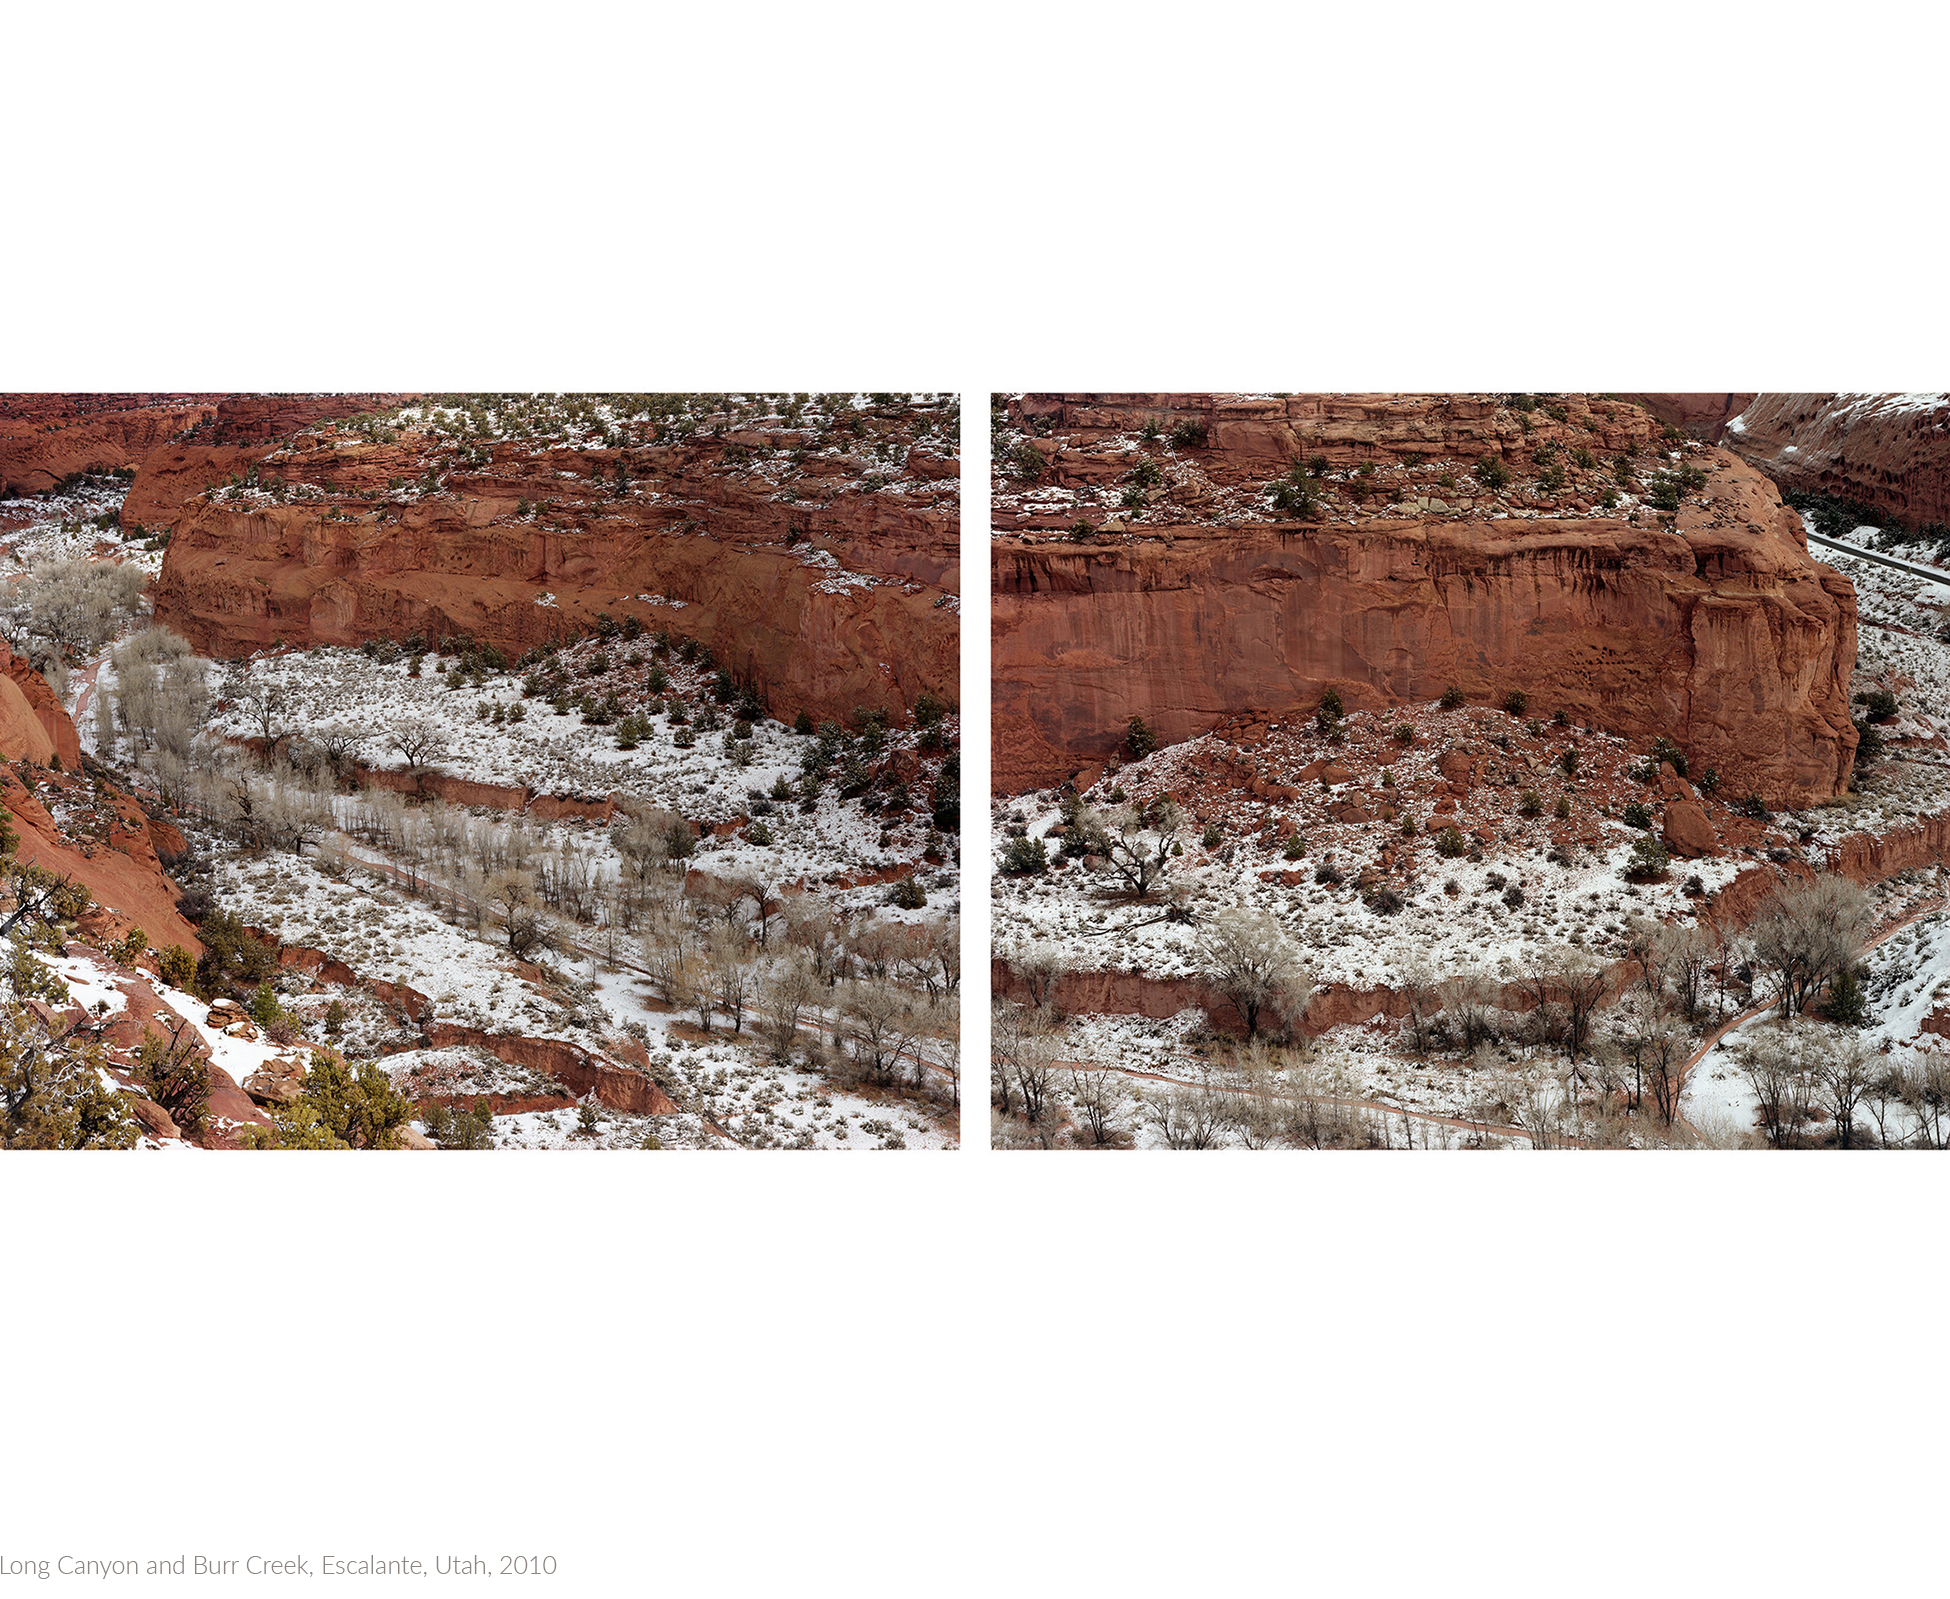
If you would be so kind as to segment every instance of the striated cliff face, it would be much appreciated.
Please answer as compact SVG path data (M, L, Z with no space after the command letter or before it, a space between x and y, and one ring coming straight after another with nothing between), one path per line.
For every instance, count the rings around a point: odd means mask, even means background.
M1724 446L1764 472L1784 489L1827 494L1877 507L1906 529L1950 521L1950 394L1783 394L1759 396L1728 425Z
M1734 788L1784 805L1828 797L1845 786L1856 740L1847 707L1857 628L1852 585L1808 556L1800 523L1765 479L1730 454L1689 444L1676 462L1650 448L1656 425L1640 408L1563 396L1563 419L1540 412L1529 428L1491 396L1306 396L1232 404L1214 397L1025 398L1031 447L1052 449L1049 473L999 493L993 561L994 786L1004 793L1048 785L1117 752L1130 717L1141 714L1163 743L1189 738L1242 711L1311 708L1330 686L1354 709L1432 700L1453 683L1478 702L1523 690L1531 710L1648 739L1664 733ZM1155 415L1167 432L1188 411L1206 424L1206 440L1167 451L1151 503L1135 517L1111 499L1093 537L1049 537L1091 517L1080 484L1126 482L1144 446L1131 432ZM1265 487L1293 458L1329 457L1312 508L1275 523ZM1670 517L1643 504L1655 471L1686 465L1704 476ZM1505 463L1511 482L1497 489L1477 478L1484 455ZM1618 491L1614 457L1629 449L1635 492Z
M49 491L71 476L132 467L177 435L208 421L216 414L215 395L80 394L11 394L0 397L0 499Z
M721 662L757 682L775 714L842 718L856 705L903 707L924 691L957 698L958 466L951 440L891 406L838 450L800 429L752 425L664 442L560 443L511 437L457 446L421 430L318 426L267 445L182 445L149 458L132 488L124 518L169 523L173 534L157 591L157 615L209 654L233 656L274 645L349 644L373 637L466 635L517 654L544 640L582 631L601 613L636 616L707 642ZM227 483L255 473L255 488Z
M1721 443L1728 423L1758 397L1751 393L1707 394L1677 393L1673 394L1635 394L1624 396L1642 404L1663 422L1679 428L1693 437L1709 443Z

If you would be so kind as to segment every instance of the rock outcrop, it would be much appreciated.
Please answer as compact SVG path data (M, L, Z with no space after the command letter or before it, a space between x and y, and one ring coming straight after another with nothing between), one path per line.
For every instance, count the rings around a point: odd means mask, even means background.
M19 858L70 877L87 889L96 904L119 918L118 927L141 926L155 948L177 943L196 954L203 948L176 906L181 893L164 868L155 848L158 836L181 851L184 842L174 828L152 822L134 797L81 775L77 732L43 681L0 643L0 758L46 764L53 755L62 755L62 774L29 774L67 819L61 822L20 776L0 765L0 804L20 835Z
M174 437L210 419L216 413L215 395L79 394L13 394L0 397L0 498L48 492L76 475L132 468Z
M773 714L844 718L856 705L903 708L925 691L958 698L958 488L952 460L903 443L891 423L881 450L906 448L905 466L888 485L869 463L808 454L794 494L751 467L805 444L787 430L615 448L547 448L505 438L478 452L454 450L413 432L375 439L352 429L319 429L264 445L181 445L150 457L139 472L123 516L172 528L157 595L157 615L208 654L231 657L273 645L352 644L377 636L467 636L517 655L540 642L584 632L602 612L672 629L709 644L720 663L756 684ZM251 475L259 487L247 490L227 480Z
M1641 403L1661 421L1705 442L1719 444L1729 422L1758 396L1750 393L1716 394L1631 394L1623 397Z
M1177 453L1168 469L1169 503L1127 530L1074 543L1035 536L1075 515L1069 507L1026 515L1038 497L999 500L998 528L1030 532L993 543L994 787L1005 793L1050 784L1118 751L1135 714L1165 743L1192 737L1243 711L1309 709L1332 687L1352 710L1432 700L1454 684L1478 702L1524 691L1533 710L1639 737L1671 736L1691 764L1780 805L1825 799L1845 786L1856 739L1847 706L1857 629L1853 586L1809 556L1800 522L1765 478L1728 453L1691 446L1685 462L1705 476L1671 517L1602 500L1603 467L1555 485L1492 490L1472 477L1485 455L1502 460L1512 479L1538 470L1530 462L1633 449L1641 477L1665 462L1645 456L1657 426L1638 406L1582 402L1562 421L1514 416L1489 397L1389 395L1227 401L1214 397L1024 397L1023 414L1038 417L1057 483L1089 483L1107 437L1193 410L1207 441ZM1351 470L1310 517L1271 523L1263 487L1293 461L1317 453L1342 466L1376 461L1416 479L1379 512L1365 508L1363 479Z
M1824 494L1861 503L1886 513L1893 522L1912 530L1931 523L1950 524L1950 394L1765 394L1758 397L1728 426L1724 446L1763 471L1784 489Z

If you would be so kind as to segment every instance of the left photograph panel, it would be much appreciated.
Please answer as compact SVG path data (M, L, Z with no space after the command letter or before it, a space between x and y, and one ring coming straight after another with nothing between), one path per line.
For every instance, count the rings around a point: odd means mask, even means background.
M959 398L951 394L34 394L0 395L0 1148L247 1151L370 1148L425 1150L947 1149L959 1140Z

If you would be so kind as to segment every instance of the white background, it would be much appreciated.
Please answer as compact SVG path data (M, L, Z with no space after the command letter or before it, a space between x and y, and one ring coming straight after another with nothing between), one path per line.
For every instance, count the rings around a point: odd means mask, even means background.
M978 1148L952 1156L261 1160L8 1158L0 1164L0 1556L553 1553L556 1593L988 1592L1834 1592L1915 1587L1939 1566L1943 1174L1920 1158L1006 1157ZM1880 389L1944 387L1941 26L1923 7L1446 5L504 6L15 6L2 27L0 389L960 389L979 491L990 389ZM979 854L986 808L983 502L965 517L965 837ZM986 896L971 875L967 934L983 948Z

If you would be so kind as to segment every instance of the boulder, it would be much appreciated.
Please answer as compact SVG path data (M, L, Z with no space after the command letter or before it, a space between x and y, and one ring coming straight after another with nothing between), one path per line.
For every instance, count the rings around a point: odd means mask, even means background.
M1713 854L1719 849L1717 836L1703 807L1694 800L1672 800L1664 808L1662 830L1665 844L1673 854L1689 858Z

